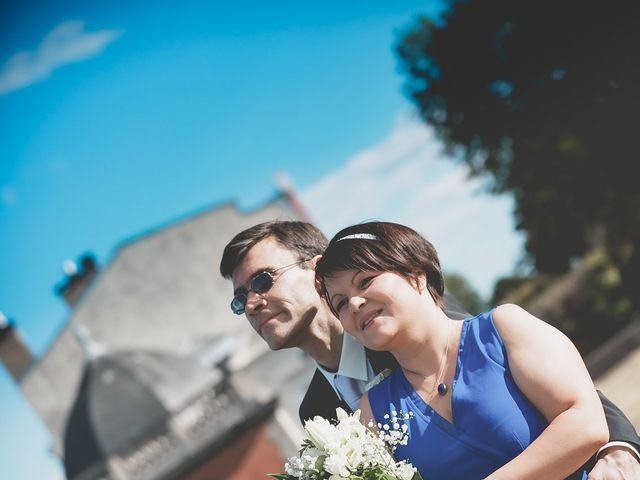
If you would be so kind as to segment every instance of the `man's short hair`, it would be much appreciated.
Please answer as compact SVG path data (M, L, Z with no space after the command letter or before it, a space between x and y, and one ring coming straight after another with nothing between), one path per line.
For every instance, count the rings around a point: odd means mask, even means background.
M253 226L238 233L225 247L220 265L220 273L225 278L230 278L233 272L242 261L250 249L259 242L267 238L273 238L283 247L295 253L300 261L312 258L323 253L328 244L328 240L318 228L308 222L294 221L267 221Z

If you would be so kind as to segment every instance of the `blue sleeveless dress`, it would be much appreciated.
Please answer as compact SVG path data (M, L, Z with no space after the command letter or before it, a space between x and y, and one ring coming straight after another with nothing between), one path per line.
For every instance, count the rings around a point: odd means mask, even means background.
M492 319L491 311L463 321L456 370L452 385L452 405L453 423L440 416L415 391L400 368L368 392L371 408L377 421L385 424L384 415L393 411L406 413L413 412L415 417L407 421L409 439L407 446L398 446L395 455L398 460L406 459L418 469L424 480L472 480L484 478L521 453L547 426L546 420L517 387L510 373L505 347ZM587 470L581 470L570 476L570 480L587 480Z

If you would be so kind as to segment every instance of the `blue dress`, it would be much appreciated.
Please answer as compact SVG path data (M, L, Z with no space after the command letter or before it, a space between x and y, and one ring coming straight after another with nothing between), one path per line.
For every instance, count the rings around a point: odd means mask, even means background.
M461 332L456 370L452 385L452 423L439 415L418 395L400 368L368 392L371 408L377 421L385 424L384 415L393 411L406 413L413 412L415 417L407 421L409 439L407 446L398 446L395 455L398 460L406 459L418 469L424 480L471 480L484 478L521 453L547 426L546 420L517 387L510 373L505 347L492 319L492 312L487 312L464 321ZM571 475L570 480L587 479L586 469Z

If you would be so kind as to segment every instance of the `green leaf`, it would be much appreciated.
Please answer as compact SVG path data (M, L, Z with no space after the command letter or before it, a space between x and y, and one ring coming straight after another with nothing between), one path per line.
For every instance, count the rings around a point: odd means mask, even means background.
M295 480L295 477L291 476L287 474L275 474L271 473L273 474L268 474L266 475L274 478L278 480Z
M298 452L300 456L302 455L304 451L308 448L313 447L315 448L315 444L309 439L306 439L302 442L300 450Z

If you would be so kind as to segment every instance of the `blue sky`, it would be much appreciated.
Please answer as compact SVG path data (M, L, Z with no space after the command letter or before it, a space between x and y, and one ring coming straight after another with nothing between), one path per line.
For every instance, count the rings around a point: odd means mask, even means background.
M496 278L511 271L523 241L513 231L511 199L483 196L481 182L467 182L465 169L445 158L431 132L418 119L401 91L402 81L392 49L398 33L419 13L438 14L438 1L270 2L154 2L153 7L127 2L24 2L2 7L0 27L0 310L17 323L32 351L42 353L66 320L68 310L52 290L62 278L62 262L92 250L101 264L107 262L112 251L121 241L193 212L232 200L247 209L262 204L274 194L274 175L281 171L290 179L316 223L329 235L344 225L375 217L408 223L429 237L439 249L445 269L462 272L483 295L488 295ZM14 479L54 479L59 466L50 454L47 432L4 370L0 368L0 400L2 408L0 450L4 477Z

